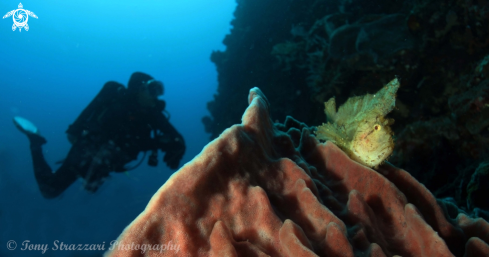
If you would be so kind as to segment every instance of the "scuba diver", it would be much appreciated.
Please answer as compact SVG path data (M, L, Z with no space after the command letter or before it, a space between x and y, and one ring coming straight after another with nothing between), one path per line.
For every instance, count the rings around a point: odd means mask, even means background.
M127 88L121 84L111 81L106 83L98 94L82 112L66 132L72 146L67 156L58 170L54 174L42 154L42 145L48 141L42 136L36 126L26 119L19 117L14 117L14 123L21 132L28 136L34 169L34 174L41 192L45 198L54 198L58 196L79 178L83 179L84 189L94 193L109 175L110 171L123 172L132 169L125 167L127 163L136 160L140 152L152 152L147 163L151 166L157 166L157 150L166 151L163 161L172 169L177 169L186 149L183 137L170 123L168 117L163 114L166 103L158 98L164 91L162 82L155 80L149 75L140 72L136 72L131 75Z

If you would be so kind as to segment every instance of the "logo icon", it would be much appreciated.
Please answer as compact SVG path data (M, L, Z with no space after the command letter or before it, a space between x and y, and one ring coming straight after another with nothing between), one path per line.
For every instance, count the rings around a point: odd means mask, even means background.
M18 6L19 9L13 10L4 15L3 18L4 19L8 17L13 16L13 20L14 24L12 26L12 30L15 31L17 27L18 27L20 32L23 27L27 32L29 29L29 27L27 23L28 19L28 15L37 19L38 17L32 12L28 10L23 9L23 6L20 2Z

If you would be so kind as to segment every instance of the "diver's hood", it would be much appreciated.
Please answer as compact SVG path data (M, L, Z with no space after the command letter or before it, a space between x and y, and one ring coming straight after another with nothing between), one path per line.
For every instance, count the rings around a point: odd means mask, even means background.
M153 77L147 74L140 72L134 72L131 76L129 81L128 84L128 92L131 93L135 93L140 91L141 87L145 84L150 80L153 80Z

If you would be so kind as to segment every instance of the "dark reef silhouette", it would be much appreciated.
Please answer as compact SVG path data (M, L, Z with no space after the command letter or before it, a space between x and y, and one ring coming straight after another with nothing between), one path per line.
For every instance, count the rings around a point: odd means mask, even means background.
M397 122L392 126L396 145L390 162L407 170L434 193L437 198L456 203L460 210L478 216L484 216L484 211L489 209L487 198L488 175L486 170L489 160L489 34L488 4L483 1L378 1L347 1L305 0L279 1L239 0L232 23L233 28L223 41L227 48L224 52L218 51L212 53L211 59L217 67L219 85L214 100L207 104L211 115L203 118L206 130L214 139L226 128L238 123L247 105L241 96L253 87L260 87L270 99L271 116L281 122L289 115L311 126L321 125L324 120L323 103L333 96L340 105L349 97L375 92L396 76L402 84L397 94L396 108L391 115Z

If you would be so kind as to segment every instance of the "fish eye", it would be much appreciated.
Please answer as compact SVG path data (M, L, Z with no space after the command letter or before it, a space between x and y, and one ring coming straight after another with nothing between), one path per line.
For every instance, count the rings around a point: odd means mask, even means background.
M374 130L379 131L381 129L381 125L377 124L375 125L374 126Z

